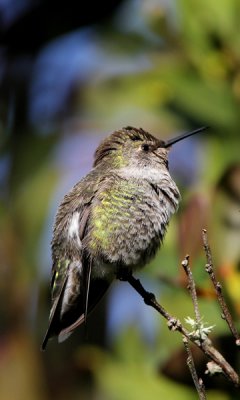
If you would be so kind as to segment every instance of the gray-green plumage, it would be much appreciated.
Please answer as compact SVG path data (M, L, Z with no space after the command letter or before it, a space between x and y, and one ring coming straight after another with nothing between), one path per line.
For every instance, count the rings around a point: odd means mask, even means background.
M115 132L103 141L96 151L93 169L65 196L57 212L54 228L52 244L52 256L53 260L52 277L52 306L49 325L42 347L44 349L50 336L58 335L60 341L66 339L78 325L84 321L88 312L92 309L103 295L112 281L122 270L130 273L136 269L144 266L154 256L162 241L171 216L176 211L180 197L179 191L171 177L168 170L168 145L141 129L127 127Z

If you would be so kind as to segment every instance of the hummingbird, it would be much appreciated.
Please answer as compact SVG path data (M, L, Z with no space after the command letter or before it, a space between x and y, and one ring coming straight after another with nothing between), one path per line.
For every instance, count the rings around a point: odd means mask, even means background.
M52 274L51 285L52 303L49 319L49 325L42 344L42 350L44 350L50 337L57 336L60 343L68 338L74 330L86 320L87 316L103 296L114 279L130 274L146 265L154 256L161 245L171 216L176 212L180 199L180 193L169 172L168 157L170 147L177 142L206 129L202 127L165 141L159 139L142 129L129 126L114 132L100 143L95 153L93 167L90 172L65 195L57 211L53 230L52 249Z

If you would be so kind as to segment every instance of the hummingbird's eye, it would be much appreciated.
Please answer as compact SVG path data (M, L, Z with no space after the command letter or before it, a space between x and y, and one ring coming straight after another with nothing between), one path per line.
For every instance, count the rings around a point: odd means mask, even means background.
M141 147L143 151L148 152L150 147L148 144L144 143L144 145L143 143Z

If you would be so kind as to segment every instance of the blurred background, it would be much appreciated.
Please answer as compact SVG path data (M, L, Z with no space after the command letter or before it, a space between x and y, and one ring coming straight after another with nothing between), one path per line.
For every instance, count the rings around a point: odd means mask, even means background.
M240 305L240 53L240 4L238 0L201 0L121 0L87 3L71 0L66 3L60 0L0 0L0 292L0 398L11 400L85 399L108 400L159 398L166 395L174 399L195 399L196 395L186 365L180 335L169 332L162 318L142 303L141 298L124 282L115 283L88 320L87 338L83 328L78 329L69 340L60 345L53 339L45 352L40 352L40 345L47 326L50 304L51 255L50 251L51 231L55 213L62 196L91 169L94 151L101 139L114 130L129 125L141 127L163 140L187 130L206 125L210 127L209 131L175 145L170 156L170 170L181 191L183 200L179 211L172 221L163 248L154 261L139 275L144 286L155 294L168 311L182 320L193 313L191 302L185 288L185 279L180 269L181 260L188 252L197 282L202 315L209 325L215 325L213 337L218 347L239 372L239 358L225 323L222 319L204 268L206 262L201 244L201 229L207 227L218 275L223 283L226 297L236 323L239 328ZM196 351L196 365L207 386L209 399L237 399L239 395L224 379L210 379L204 376L204 358Z

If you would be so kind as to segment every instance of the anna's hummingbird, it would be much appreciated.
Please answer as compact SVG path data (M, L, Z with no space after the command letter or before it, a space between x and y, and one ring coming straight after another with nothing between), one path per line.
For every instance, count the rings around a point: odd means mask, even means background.
M142 267L153 258L163 239L171 216L177 209L180 198L180 193L168 170L168 153L171 145L187 137L205 129L205 127L196 130L166 141L159 140L144 130L131 127L127 127L116 131L104 140L96 150L93 167L89 174L74 186L72 190L64 197L58 209L54 227L52 243L52 305L49 324L42 346L45 350L48 339L56 334L60 343L66 339L76 327L85 321L87 315L97 303L107 290L113 279L127 273L131 274L136 269Z

